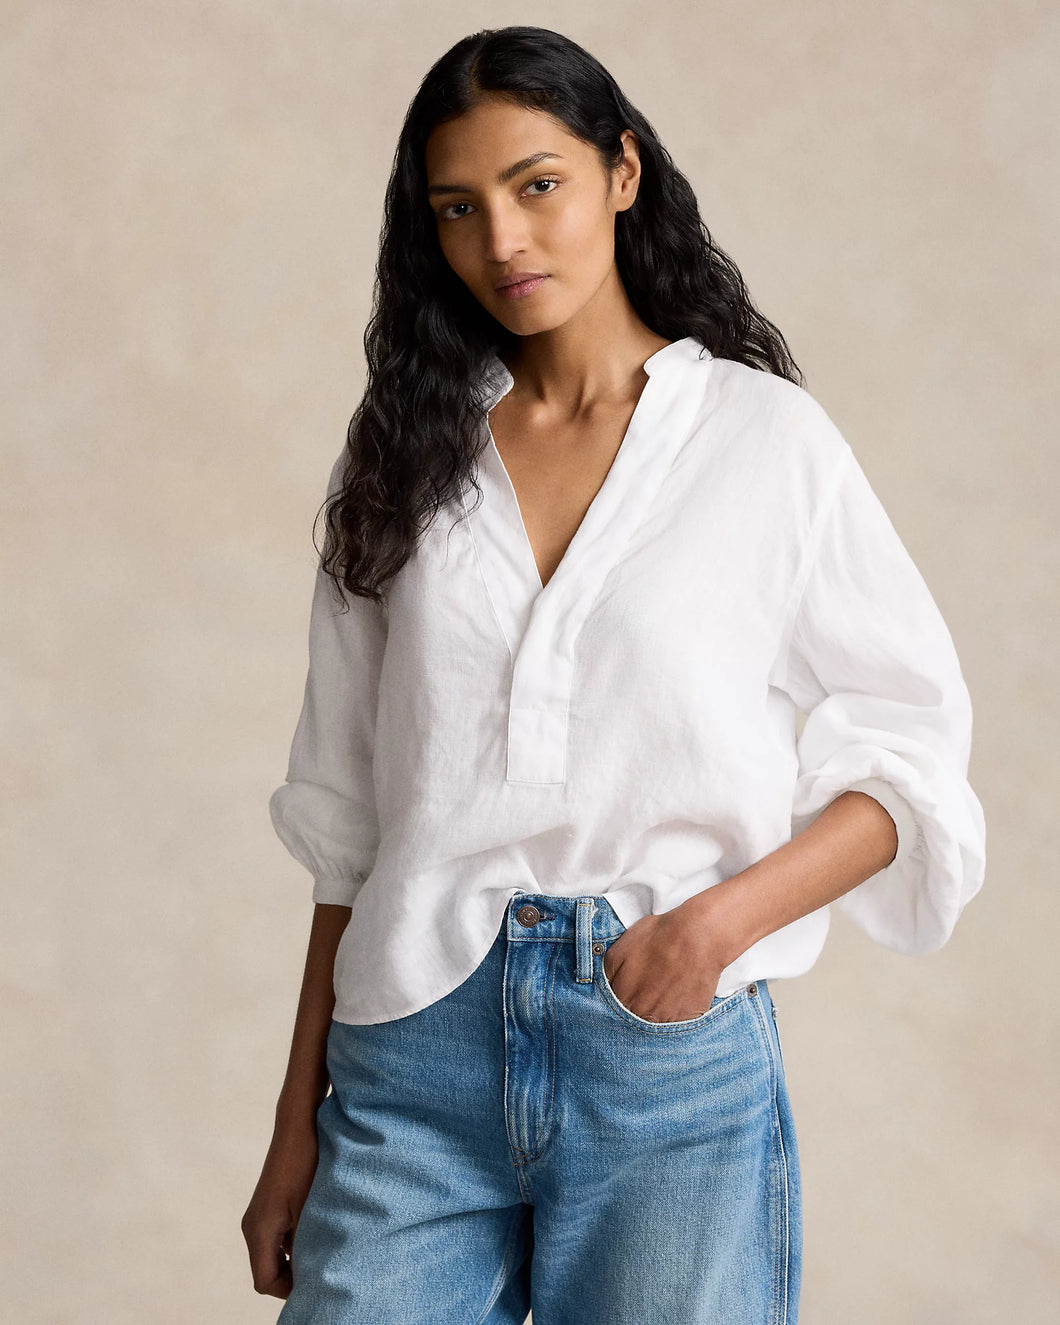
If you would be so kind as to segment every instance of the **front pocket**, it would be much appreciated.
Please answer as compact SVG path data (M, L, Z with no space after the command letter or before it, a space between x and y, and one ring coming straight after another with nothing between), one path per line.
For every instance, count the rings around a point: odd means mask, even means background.
M653 1034L669 1034L693 1031L717 1020L726 1012L736 1007L741 999L748 996L745 988L723 997L715 996L709 1009L694 1018L665 1022L650 1021L635 1014L619 1000L608 980L601 957L596 985L599 991L612 1010L630 1025Z

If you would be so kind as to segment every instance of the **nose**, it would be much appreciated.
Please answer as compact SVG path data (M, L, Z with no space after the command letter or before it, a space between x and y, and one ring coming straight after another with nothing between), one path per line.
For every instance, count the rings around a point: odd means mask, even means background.
M484 243L486 256L490 261L510 267L513 257L526 250L526 239L524 221L516 209L510 209L498 206L490 210L485 218L484 229Z

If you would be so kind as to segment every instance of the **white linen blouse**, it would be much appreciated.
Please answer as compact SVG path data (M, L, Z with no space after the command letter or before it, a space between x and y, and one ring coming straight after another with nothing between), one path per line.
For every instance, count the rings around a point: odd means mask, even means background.
M899 848L891 863L833 903L874 941L905 954L941 948L985 876L985 828L982 808L967 780L972 718L970 700L948 626L849 446L820 404L805 389L768 372L715 356L687 336L647 358L647 380L615 459L554 574L543 588L512 485L488 427L488 411L515 383L496 355L484 378L483 446L476 465L482 493L442 507L380 605L357 595L341 613L318 566L310 619L308 674L285 779L268 801L275 833L313 877L312 900L353 907L334 960L335 1019L355 1024L384 1022L416 1012L456 988L484 960L513 894L604 895L627 928L647 913L660 913L747 867L788 840L846 789L863 790L884 805L896 824ZM723 970L716 992L723 997L754 980L796 977L811 968L825 944L828 904L761 938ZM334 492L344 456L340 453L327 488Z

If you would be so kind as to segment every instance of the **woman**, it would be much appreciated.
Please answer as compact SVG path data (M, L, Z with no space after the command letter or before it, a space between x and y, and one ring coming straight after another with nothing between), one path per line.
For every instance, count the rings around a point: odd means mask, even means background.
M516 26L462 40L430 70L407 112L387 196L374 315L366 339L369 382L327 489L327 531L311 614L309 673L286 780L269 802L278 836L313 875L315 910L290 1059L264 1170L243 1221L257 1291L287 1298L280 1322L493 1322L571 1325L575 1322L796 1322L800 1287L801 1211L797 1145L769 981L804 974L822 951L833 901L874 940L907 954L939 949L984 878L983 812L967 781L971 703L945 623L844 438L799 381L783 337L752 305L735 265L711 243L690 188L645 120L591 55L555 32Z

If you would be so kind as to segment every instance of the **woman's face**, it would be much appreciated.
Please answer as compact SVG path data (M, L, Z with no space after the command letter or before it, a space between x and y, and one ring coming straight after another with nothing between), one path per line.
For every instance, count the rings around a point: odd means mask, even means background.
M640 169L635 136L628 129L622 135L627 157L611 175L604 169L594 149L551 116L492 97L431 132L426 149L427 184L442 251L454 271L485 309L513 333L523 336L554 329L567 321L593 298L614 271L614 215L632 205L639 185ZM506 295L497 288L502 279L529 272L545 278Z

